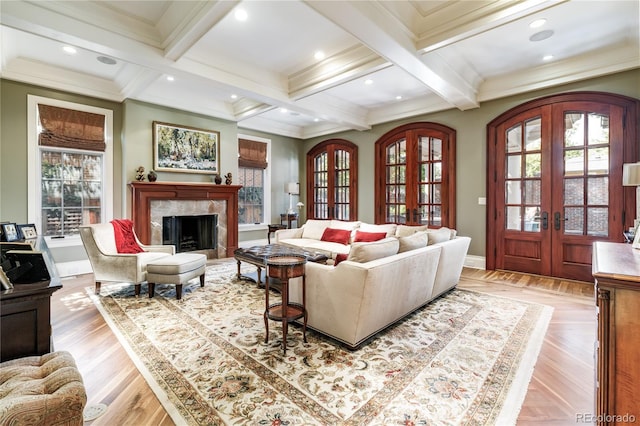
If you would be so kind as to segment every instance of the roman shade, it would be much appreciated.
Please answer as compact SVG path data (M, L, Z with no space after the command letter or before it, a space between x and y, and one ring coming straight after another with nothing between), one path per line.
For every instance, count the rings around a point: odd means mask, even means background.
M243 139L239 139L239 156L238 165L241 167L246 167L266 169L268 164L267 161L267 143Z
M70 149L78 149L104 152L106 148L104 133L105 123L105 115L98 114L41 104L38 107L40 122L42 129L39 135L39 145L46 146Z

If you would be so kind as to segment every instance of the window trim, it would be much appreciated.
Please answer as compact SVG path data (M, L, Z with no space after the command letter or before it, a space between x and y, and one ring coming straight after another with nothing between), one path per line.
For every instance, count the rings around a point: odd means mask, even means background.
M113 111L108 109L50 98L33 95L27 95L27 157L28 161L27 182L27 205L28 223L42 224L40 200L41 196L40 161L38 139L38 104L42 104L105 115L105 141L106 147L104 153L103 178L104 182L103 193L103 204L101 208L101 219L103 223L113 219L113 194L114 190L113 179ZM76 245L80 243L79 235L65 236L67 242L63 245ZM49 236L46 241L51 241Z
M271 195L270 188L272 187L271 182L271 139L237 133L237 140L242 139L265 143L267 146L267 166L264 170L265 175L264 176L265 195L264 200L264 221L259 224L238 224L238 232L245 232L266 230L271 220Z

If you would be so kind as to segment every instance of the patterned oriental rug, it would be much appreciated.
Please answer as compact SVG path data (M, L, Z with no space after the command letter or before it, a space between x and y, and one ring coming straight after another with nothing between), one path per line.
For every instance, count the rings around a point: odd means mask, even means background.
M87 291L177 425L515 425L552 312L550 307L456 289L379 334L359 350L351 351L311 330L307 331L308 344L303 342L301 327L290 325L287 355L281 349L282 330L279 323L271 321L269 344L264 343L264 289L235 278L236 263L208 266L204 289L196 279L185 288L182 301L175 300L175 286L157 286L155 298L133 296L133 286L123 284L103 285L100 297L94 296L91 287Z

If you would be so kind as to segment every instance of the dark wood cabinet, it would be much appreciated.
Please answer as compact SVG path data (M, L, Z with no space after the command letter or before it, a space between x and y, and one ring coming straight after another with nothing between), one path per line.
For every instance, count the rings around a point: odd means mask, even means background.
M634 249L630 244L601 242L595 242L593 248L593 275L595 279L595 291L598 316L597 320L596 371L596 422L600 425L628 424L630 416L640 419L640 250Z
M52 351L51 343L50 306L51 295L62 286L53 264L44 238L40 237L34 244L34 250L40 251L52 279L35 283L15 284L12 289L0 291L0 362L21 357L35 355L41 355Z

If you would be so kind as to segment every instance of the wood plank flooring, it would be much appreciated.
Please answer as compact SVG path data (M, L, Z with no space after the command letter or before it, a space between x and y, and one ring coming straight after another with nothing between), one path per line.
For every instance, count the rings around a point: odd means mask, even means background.
M577 413L594 413L594 344L596 337L596 317L592 284L498 271L488 271L465 268L459 287L552 306L554 311L518 421L518 425L575 425ZM109 406L106 414L87 424L99 425L170 425L174 424L111 330L85 292L85 287L93 287L93 275L84 275L63 280L63 288L52 295L52 330L55 350L68 350L73 354L83 377L88 395L88 404L104 403ZM220 259L212 262L236 262L232 259Z

